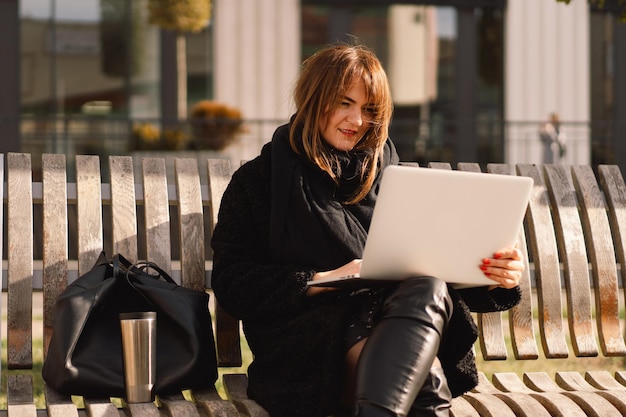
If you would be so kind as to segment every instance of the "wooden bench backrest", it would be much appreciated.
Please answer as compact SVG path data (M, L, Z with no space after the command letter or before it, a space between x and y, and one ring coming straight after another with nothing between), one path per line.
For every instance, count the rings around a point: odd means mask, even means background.
M175 185L168 185L164 159L144 159L140 176L134 173L132 157L118 156L108 159L111 176L108 182L101 180L100 159L95 156L76 156L76 184L68 184L65 155L43 155L43 183L33 183L30 155L11 153L6 155L7 181L0 181L7 208L7 363L10 370L32 368L32 291L41 288L44 294L44 340L47 347L53 323L54 300L70 279L90 270L110 234L111 247L106 249L109 254L120 253L132 260L138 260L140 247L145 247L146 259L156 262L187 286L199 289L209 286L211 263L205 258L212 228L216 221L221 197L231 177L232 168L227 160L208 160L208 185L201 184L196 159L177 159ZM620 170L613 166L599 166L597 179L591 167L576 167L521 165L514 167L494 163L488 166L488 172L531 176L535 184L525 221L525 228L520 231L520 244L530 263L521 283L524 293L523 301L508 314L509 326L504 325L501 312L478 315L481 349L486 360L507 358L505 329L509 327L514 356L519 359L537 359L539 352L535 331L539 330L540 343L546 358L568 357L568 333L576 356L625 356L626 350L620 319L618 263L625 264L626 188ZM215 313L219 366L234 367L242 365L239 322L226 314L217 306ZM43 260L34 260L33 230L42 221ZM179 260L172 261L172 230L177 230L180 247ZM68 259L68 241L74 233L77 241L77 259ZM43 219L34 221L33 204L43 204ZM480 171L477 164L460 164L458 169ZM138 225L138 211L144 211L145 225ZM569 329L563 323L563 293ZM449 164L431 164L431 168L451 169ZM533 308L539 310L538 324L533 318ZM67 231L74 220L78 231ZM102 221L110 208L110 222ZM173 207L178 218L169 218ZM0 154L0 169L6 160Z
M600 352L605 356L626 356L626 348L619 318L619 279L614 247L623 266L626 255L621 239L626 228L626 185L617 166L599 166L599 183L591 167L538 166L529 164L521 164L515 167L504 164L488 164L489 173L530 176L535 183L525 221L525 226L520 232L519 246L526 255L527 267L520 284L523 290L522 302L508 313L509 320L508 327L503 324L502 313L478 314L481 350L485 360L500 360L508 358L505 330L509 329L513 354L516 359L535 359L540 356L536 333L538 328L541 348L546 358L564 358L570 355L567 341L569 334L574 355L578 357L597 356ZM221 327L221 333L238 345L239 325L235 320ZM457 169L480 172L479 164L461 163ZM430 169L452 169L448 163L430 163ZM565 300L568 329L563 324L563 296ZM214 171L209 163L209 177L225 175ZM212 199L218 199L222 196L211 190ZM538 324L533 317L534 309L539 313Z
M620 236L619 228L623 228L624 220L615 215L625 208L623 199L609 207L606 201L617 200L626 190L621 173L617 167L599 166L600 184L590 166L567 167L556 165L539 166L528 164L521 164L516 167L517 174L532 177L535 185L525 220L530 257L533 261L540 337L544 355L548 358L561 358L569 356L567 337L568 332L574 355L578 357L588 357L597 356L600 350L604 356L626 356L626 348L619 320L619 279L612 234ZM532 306L524 302L511 311L511 330L531 329ZM517 358L530 359L536 357L534 340L514 338L513 348ZM565 307L569 332L565 328L563 321L563 293L566 301ZM596 325L592 324L595 309ZM609 217L614 219L613 224L609 224Z

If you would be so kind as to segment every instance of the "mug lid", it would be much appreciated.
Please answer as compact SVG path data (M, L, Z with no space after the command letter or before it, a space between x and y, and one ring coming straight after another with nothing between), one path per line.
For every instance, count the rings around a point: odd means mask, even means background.
M120 320L144 319L156 319L157 314L155 314L157 313L152 311L150 312L133 312L121 313L119 314Z

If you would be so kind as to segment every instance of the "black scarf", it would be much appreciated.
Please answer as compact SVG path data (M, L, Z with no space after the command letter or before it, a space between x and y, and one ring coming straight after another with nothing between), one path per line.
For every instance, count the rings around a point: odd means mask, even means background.
M338 187L329 176L312 163L303 155L296 154L289 145L289 131L292 125L288 124L278 128L274 134L271 145L272 190L270 229L270 241L272 257L275 263L305 266L320 270L328 270L337 268L353 259L361 257L378 191L383 169L388 165L397 164L399 160L393 143L388 139L385 144L383 160L373 186L367 196L356 204L342 204L355 190L359 182L359 175L365 152L345 152L335 151L340 163L340 179Z

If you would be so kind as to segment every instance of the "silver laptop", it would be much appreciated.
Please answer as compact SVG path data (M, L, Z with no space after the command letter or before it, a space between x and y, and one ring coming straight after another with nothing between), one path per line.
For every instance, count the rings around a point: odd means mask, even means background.
M479 286L495 284L493 280L487 279L479 268L483 258L492 256L497 250L515 245L517 241L533 186L533 179L526 177L401 166L390 166L385 169L368 236L363 253L360 275L334 278L309 282L309 286L369 286L375 281L396 281L412 276L427 275L437 277L457 286Z

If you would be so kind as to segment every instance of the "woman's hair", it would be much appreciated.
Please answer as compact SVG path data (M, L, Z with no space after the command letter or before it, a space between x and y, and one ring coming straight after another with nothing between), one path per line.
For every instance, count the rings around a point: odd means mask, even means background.
M297 111L292 124L302 129L301 144L297 143L300 136L294 132L300 129L291 129L290 143L295 152L302 153L321 169L329 174L334 181L338 183L337 159L331 152L322 137L320 127L338 108L353 83L363 81L368 102L374 110L374 116L367 131L361 140L354 147L354 151L367 150L361 173L360 185L354 194L344 203L353 204L364 198L371 188L378 172L378 162L382 160L385 143L388 137L388 129L393 110L393 105L387 76L380 62L373 52L361 45L335 45L319 51L304 61L300 75L295 87L294 98Z

